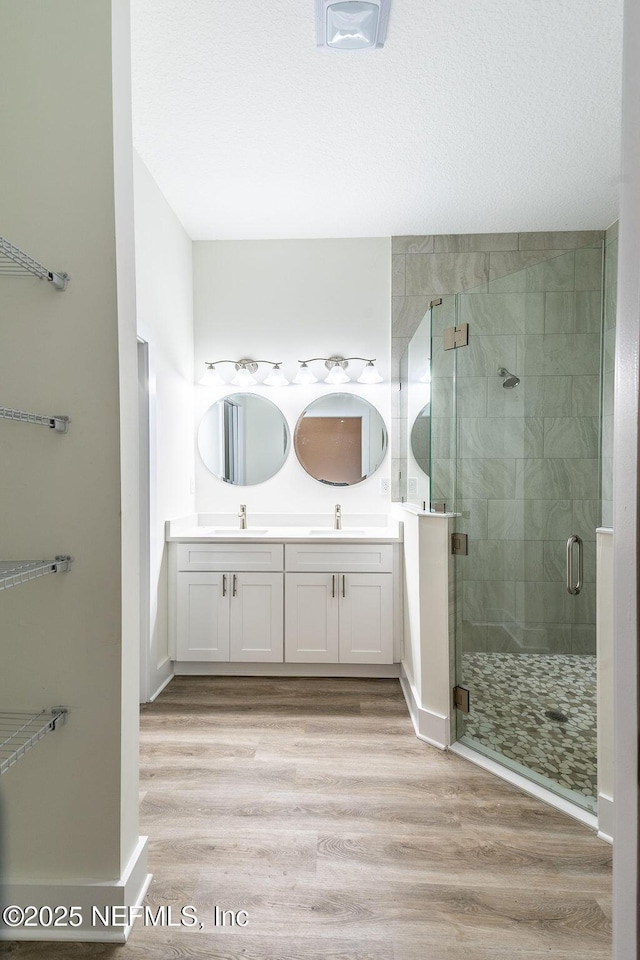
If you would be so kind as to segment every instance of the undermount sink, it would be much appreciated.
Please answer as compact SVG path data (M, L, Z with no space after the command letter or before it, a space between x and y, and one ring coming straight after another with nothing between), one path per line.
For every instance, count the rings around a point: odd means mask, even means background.
M254 536L265 535L270 531L266 528L253 528L241 529L234 527L226 527L224 528L205 528L208 534L216 536L245 536L249 537Z
M309 530L309 535L332 536L336 535L359 536L365 536L366 531L362 529L350 528L337 529L333 528L318 528Z

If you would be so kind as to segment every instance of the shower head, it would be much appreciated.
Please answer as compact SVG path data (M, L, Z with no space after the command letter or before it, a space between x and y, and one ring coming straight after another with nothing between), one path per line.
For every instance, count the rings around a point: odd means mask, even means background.
M520 379L516 376L512 374L504 367L500 367L498 370L498 375L504 378L502 386L506 389L512 389L520 383Z

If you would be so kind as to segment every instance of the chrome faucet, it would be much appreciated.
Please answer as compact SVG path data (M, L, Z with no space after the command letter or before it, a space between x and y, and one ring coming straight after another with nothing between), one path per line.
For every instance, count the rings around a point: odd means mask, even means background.
M335 508L335 514L334 529L341 530L342 528L341 505L336 503Z
M240 510L238 516L240 519L240 529L243 530L247 529L247 513L245 504L240 504Z

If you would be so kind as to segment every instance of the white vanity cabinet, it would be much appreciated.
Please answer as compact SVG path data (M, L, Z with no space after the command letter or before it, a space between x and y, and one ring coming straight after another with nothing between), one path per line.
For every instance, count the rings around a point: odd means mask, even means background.
M170 603L174 660L185 661L283 662L283 544L185 543L173 545L171 560L173 587L170 591Z
M285 545L285 662L393 663L393 547L389 544L364 544L360 543L320 544L301 543Z
M339 534L329 540L284 533L282 539L250 540L248 533L218 541L203 538L171 539L169 547L169 585L170 655L181 673L263 673L270 669L282 675L295 675L296 668L321 676L325 664L328 676L345 669L348 676L360 670L381 670L399 660L393 639L400 636L397 543L376 541Z

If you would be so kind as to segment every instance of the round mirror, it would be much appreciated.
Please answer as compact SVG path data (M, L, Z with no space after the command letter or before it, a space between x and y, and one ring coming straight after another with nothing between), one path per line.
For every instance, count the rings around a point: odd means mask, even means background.
M431 422L430 403L427 403L419 412L414 421L411 431L411 449L414 457L417 464L428 477L430 470L430 462Z
M294 448L299 461L308 474L323 483L336 486L352 485L365 479L374 473L383 461L387 446L387 433L383 419L375 407L357 395L342 393L334 393L313 401L303 412L297 423L294 436Z
M280 410L270 401L258 395L239 393L223 397L211 406L202 417L198 432L198 450L205 465L218 478L228 483L245 486L261 483L275 475L282 467L289 451L290 435L286 421Z

